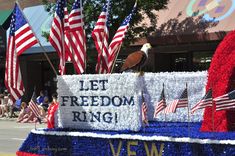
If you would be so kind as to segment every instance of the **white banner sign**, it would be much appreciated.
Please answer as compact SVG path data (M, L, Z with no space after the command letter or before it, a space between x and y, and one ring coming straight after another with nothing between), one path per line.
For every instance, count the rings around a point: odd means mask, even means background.
M59 104L60 102L59 111L59 127L66 128L86 129L107 130L129 130L138 131L141 127L141 112L140 108L141 104L141 99L139 99L139 92L137 84L138 82L138 74L108 74L106 75L74 75L58 76L58 86Z
M188 122L188 109L186 108L177 109L176 113L167 114L167 116L161 112L158 114L157 118L153 118L155 106L159 99L164 84L165 95L167 104L168 106L173 100L177 99L185 88L187 82L188 86L188 94L189 105L190 110L205 94L205 86L207 79L207 72L203 71L204 72L188 72L156 73L145 73L144 76L139 77L138 74L129 73L119 74L95 75L77 75L71 76L67 75L58 77L58 90L60 106L59 109L59 127L69 128L84 129L116 130L131 130L136 131L140 129L141 125L141 90L143 91L145 100L148 108L147 115L149 120L168 121L175 121ZM201 121L203 112L203 110L199 110L191 116L191 121L196 122Z

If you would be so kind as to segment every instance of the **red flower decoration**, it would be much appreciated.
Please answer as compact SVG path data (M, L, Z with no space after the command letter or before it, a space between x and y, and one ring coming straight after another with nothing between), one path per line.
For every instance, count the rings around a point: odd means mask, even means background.
M217 48L212 60L210 67L208 71L208 80L206 88L207 92L211 87L213 92L212 94L213 98L214 98L227 93L232 90L235 89L235 57L235 31L233 31L228 34L227 34L223 40L219 45ZM209 107L205 109L203 120L201 128L201 131L212 131L223 132L235 130L235 110L230 110L216 111L215 108L215 103L213 107L214 108ZM214 124L213 126L213 121L212 116L214 116ZM211 113L213 112L214 114Z

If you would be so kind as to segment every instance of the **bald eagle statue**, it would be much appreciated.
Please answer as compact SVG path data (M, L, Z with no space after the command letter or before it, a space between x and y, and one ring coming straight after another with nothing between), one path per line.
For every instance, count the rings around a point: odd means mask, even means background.
M148 56L148 50L152 48L151 47L150 43L145 43L142 47L140 51L132 52L134 53L129 54L121 68L120 72L129 71L141 71L142 66L143 67L147 60Z

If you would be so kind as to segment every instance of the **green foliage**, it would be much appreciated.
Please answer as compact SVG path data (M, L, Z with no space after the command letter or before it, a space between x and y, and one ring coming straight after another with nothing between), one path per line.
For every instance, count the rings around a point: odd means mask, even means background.
M132 42L137 38L141 37L145 37L150 34L156 31L157 16L152 12L157 11L166 8L166 6L169 0L138 0L137 10L132 19L130 25L129 29L126 36L125 43L127 45ZM111 0L110 21L110 41L118 28L127 15L129 15L132 9L135 2L135 0ZM83 2L83 6L84 10L83 12L85 19L84 18L85 23L85 27L86 31L88 44L90 45L92 44L91 33L93 29L104 4L105 4L106 0L84 0ZM54 12L55 4L50 3L46 0L43 0L44 4L46 4L46 8L45 8L48 12L52 13ZM141 21L144 19L144 14L150 22L150 25L147 25ZM73 2L75 1L73 0L68 0L68 10L70 10ZM45 35L43 36L47 36L49 35Z

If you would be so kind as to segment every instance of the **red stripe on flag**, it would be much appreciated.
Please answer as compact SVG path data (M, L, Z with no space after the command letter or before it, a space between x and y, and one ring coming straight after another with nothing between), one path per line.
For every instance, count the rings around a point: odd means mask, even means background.
M92 32L92 37L94 41L98 54L96 68L96 73L107 73L108 71L108 59L109 55L108 50L108 45L109 31L107 25L108 18L109 14L109 0L105 6L104 6L103 10L99 16L97 22L93 31ZM105 8L106 6L106 10Z
M86 55L86 39L85 32L83 27L84 25L83 21L83 17L82 13L81 6L78 7L80 8L76 9L73 9L69 15L68 18L68 25L68 29L65 30L65 38L66 52L74 66L75 69L78 74L80 74L84 72L85 71ZM76 3L80 4L76 0L75 2L72 6L77 5Z
M64 40L64 35L63 31L64 27L63 21L61 21L61 20L57 14L55 12L55 16L53 20L52 26L50 32L49 41L55 49L57 52L60 59L59 67L60 73L62 76L65 72L65 54L64 43L63 38Z
M38 104L34 104L36 103L31 100L29 103L29 107L32 111L36 117L41 117L40 112L40 110L38 106L36 105Z

